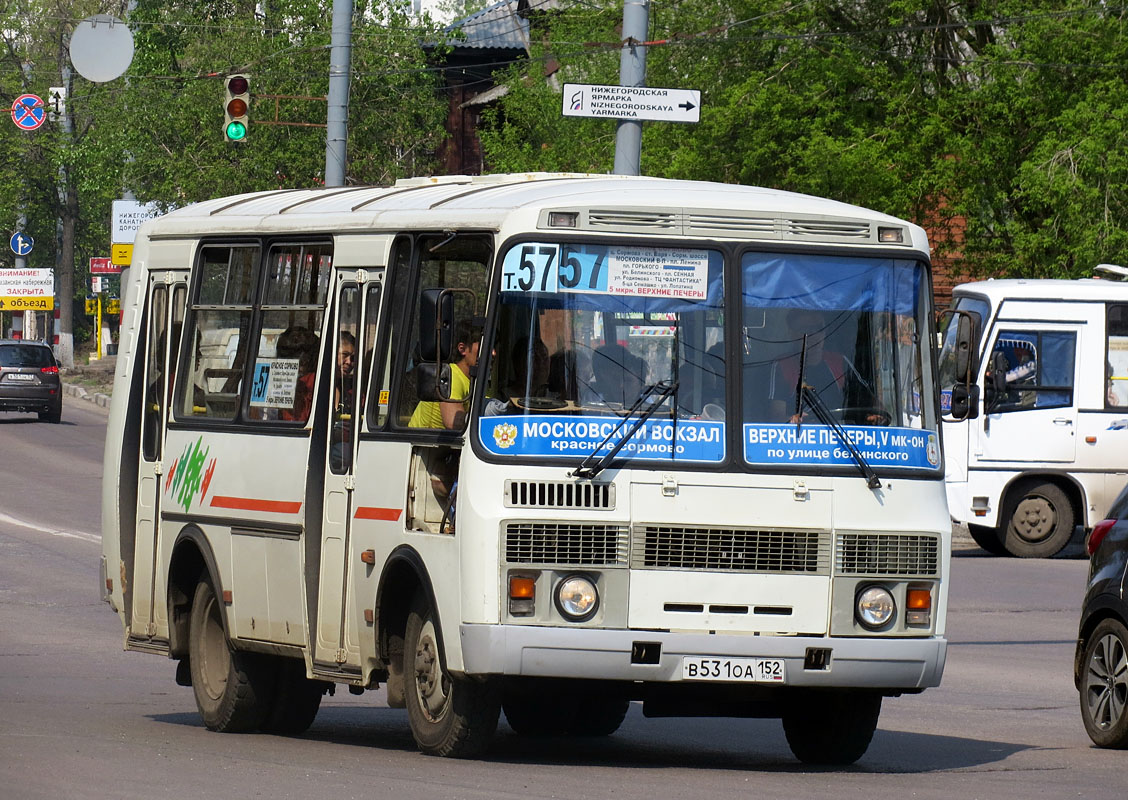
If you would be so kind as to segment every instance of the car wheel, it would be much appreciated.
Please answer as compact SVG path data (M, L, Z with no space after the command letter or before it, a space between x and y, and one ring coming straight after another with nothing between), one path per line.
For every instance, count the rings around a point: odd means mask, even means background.
M1128 748L1128 629L1117 619L1105 619L1097 626L1089 638L1084 651L1084 669L1080 689L1080 702L1083 721L1088 735L1095 744L1103 748L1122 749Z
M1017 485L1008 498L1008 510L1000 527L1005 533L1004 544L1007 552L1019 557L1030 558L1045 558L1055 555L1069 543L1075 527L1075 512L1069 499L1063 490L1055 484L1042 481L1032 481Z
M62 403L61 402L49 411L37 413L39 421L55 424L59 424L61 420Z

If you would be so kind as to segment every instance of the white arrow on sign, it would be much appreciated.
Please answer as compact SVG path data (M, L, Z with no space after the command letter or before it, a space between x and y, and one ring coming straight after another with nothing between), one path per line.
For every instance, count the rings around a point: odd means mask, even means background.
M562 99L562 114L566 116L693 123L698 122L700 114L700 91L696 90L649 87L633 87L610 85L565 84Z

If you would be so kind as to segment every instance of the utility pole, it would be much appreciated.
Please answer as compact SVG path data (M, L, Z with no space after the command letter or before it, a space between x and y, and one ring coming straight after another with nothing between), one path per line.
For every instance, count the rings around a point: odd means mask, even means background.
M351 26L353 11L353 0L333 0L329 83L328 94L325 173L325 187L343 186L345 182L347 155L347 129L351 50Z
M636 43L646 41L649 28L649 0L624 0L620 70L620 85L634 87L645 85L645 67L646 47ZM639 175L642 127L642 121L620 120L617 127L614 173L624 175Z

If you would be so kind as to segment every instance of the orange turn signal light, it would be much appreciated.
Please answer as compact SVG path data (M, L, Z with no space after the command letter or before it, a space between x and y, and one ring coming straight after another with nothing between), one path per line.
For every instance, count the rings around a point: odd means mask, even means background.
M535 594L535 579L530 577L515 576L511 576L509 580L509 594L510 598L520 599L527 598L534 598Z
M906 603L909 610L929 610L931 606L931 591L928 589L908 589L906 596Z

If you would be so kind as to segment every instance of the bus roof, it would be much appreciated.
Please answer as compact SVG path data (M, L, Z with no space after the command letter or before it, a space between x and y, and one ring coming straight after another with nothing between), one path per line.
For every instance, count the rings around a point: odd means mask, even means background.
M404 179L389 187L351 187L266 191L204 201L174 211L143 226L142 231L153 238L254 231L310 231L333 232L450 228L496 230L517 213L533 228L542 211L572 209L581 212L577 229L646 234L694 234L718 238L807 240L878 244L876 225L900 226L908 231L904 244L927 254L927 241L922 228L897 218L852 205L785 191L728 184L631 176L554 173L527 173L478 176L444 176Z
M1094 278L1070 279L996 279L960 284L953 289L953 297L969 294L985 296L994 306L1001 301L1009 299L1057 301L1067 300L1086 301L1102 301L1111 299L1128 300L1128 282Z

